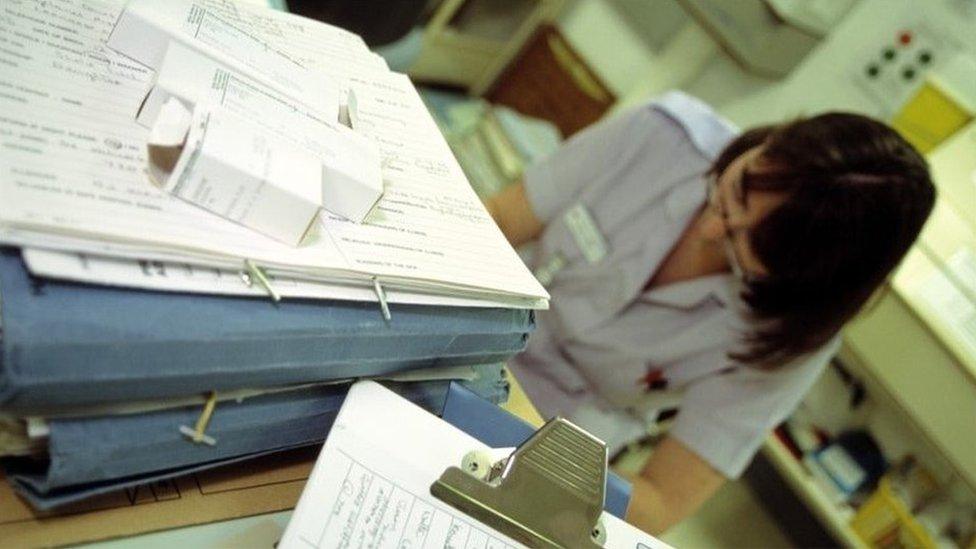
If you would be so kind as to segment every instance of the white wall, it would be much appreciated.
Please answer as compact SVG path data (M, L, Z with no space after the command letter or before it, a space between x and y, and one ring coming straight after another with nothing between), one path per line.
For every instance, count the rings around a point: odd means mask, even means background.
M744 70L732 57L720 51L709 60L698 74L682 88L689 93L701 99L723 114L727 106L735 103L745 97L752 97L776 86L782 80L757 75Z
M558 21L562 32L618 97L618 108L638 104L671 88L680 88L700 97L741 126L750 126L830 109L847 109L878 116L883 114L877 103L855 84L853 76L865 56L877 51L897 28L921 23L946 36L976 57L976 20L967 18L962 5L975 4L976 0L861 0L829 37L808 56L787 79L779 80L768 79L746 72L697 25L689 22L666 47L652 52L606 0L576 0L567 7Z
M558 24L561 31L566 38L614 93L620 96L630 89L640 74L653 61L653 55L644 43L621 18L620 14L603 0L578 0L566 8L559 18Z
M564 11L558 21L561 32L618 98L618 108L634 105L669 89L681 87L694 78L711 58L717 56L718 48L714 41L697 25L689 22L666 47L654 53L622 19L620 14L604 0L577 0Z
M957 43L961 50L976 56L976 20L968 18L957 7L959 0L862 0L830 35L803 62L785 81L732 101L722 109L724 114L741 125L777 121L803 114L838 109L850 110L874 116L885 116L883 105L864 91L854 77L866 58L875 55L902 28L928 28L941 39Z

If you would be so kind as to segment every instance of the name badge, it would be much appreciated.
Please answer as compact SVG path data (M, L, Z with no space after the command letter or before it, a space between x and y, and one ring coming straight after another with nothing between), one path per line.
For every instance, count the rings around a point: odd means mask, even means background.
M599 230L594 219L587 208L582 204L577 204L564 213L563 219L587 262L592 264L600 261L607 255L608 245L603 235Z

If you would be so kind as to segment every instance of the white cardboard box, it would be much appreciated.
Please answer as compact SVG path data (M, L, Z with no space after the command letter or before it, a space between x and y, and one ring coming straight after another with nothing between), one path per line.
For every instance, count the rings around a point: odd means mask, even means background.
M149 94L164 91L178 93L183 101L192 106L210 84L206 79L218 65L249 77L294 101L301 103L320 113L328 121L338 121L341 98L339 85L325 74L302 66L283 53L225 21L216 13L185 1L132 0L122 13L108 40L108 47L156 71L158 78ZM167 98L149 98L140 113L139 122L148 127L152 125L154 115ZM164 64L170 64L169 75L179 74L179 78L158 82ZM169 89L175 84L180 84L176 89Z
M383 194L383 186L380 154L374 142L336 121L323 121L318 111L310 109L306 116L288 96L278 96L278 100L269 102L263 99L274 95L275 91L192 49L177 42L172 42L157 73L154 86L141 107L137 119L144 125L151 127L159 125L159 112L168 101L178 100L187 111L213 108L218 96L233 93L239 109L250 110L249 122L253 122L252 133L260 130L269 139L279 138L281 149L290 143L317 156L320 162L320 205L332 212L355 222L362 222ZM224 82L234 78L234 83Z
M335 154L330 160L322 164L322 206L331 212L358 223L362 223L384 193L382 170L382 162L378 148L370 139L340 124L337 129L340 138L333 143Z
M186 143L173 171L165 183L165 188L178 197L287 244L298 245L317 217L322 201L322 163L313 153L289 143L282 143L257 126L221 107L196 108Z
M193 49L178 42L173 41L169 46L153 79L152 84L136 116L137 123L151 129L155 124L161 108L171 98L178 99L191 112L199 102L207 100L214 76L223 65Z
M166 3L132 0L118 20L109 41L110 47L157 71L136 120L155 134L173 121L159 121L160 111L175 99L182 105L184 119L192 112L205 111L216 117L212 127L195 122L185 149L169 138L167 143L155 143L156 162L163 158L166 170L151 166L151 173L157 181L179 179L166 177L177 158L180 169L189 166L179 183L167 186L183 198L282 241L298 243L314 216L305 204L313 196L307 187L316 187L316 205L355 222L362 222L383 194L380 152L372 141L339 123L339 88L326 75L304 68L268 44L224 21L219 14L182 0ZM305 225L275 221L270 217L284 199L300 201L281 211L293 222L298 217ZM246 151L262 142L262 169L267 170L265 180L256 180L255 151ZM229 135L226 144L215 144L215 135ZM234 187L233 201L221 192ZM310 169L309 157L317 159L317 170ZM241 134L223 131L227 126L235 126ZM284 192L284 197L274 197L274 189ZM295 163L288 168L285 159Z

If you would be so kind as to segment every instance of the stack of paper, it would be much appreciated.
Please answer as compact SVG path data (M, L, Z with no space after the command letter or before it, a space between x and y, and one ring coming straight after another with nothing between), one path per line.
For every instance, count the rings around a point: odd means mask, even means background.
M398 380L404 395L433 411L440 410L449 380L461 379L493 403L506 399L507 387L499 363L521 349L531 325L530 311L512 309L395 305L393 318L386 322L371 303L289 300L274 307L265 299L175 294L75 284L30 277L16 252L4 249L0 256L0 456L25 456L0 461L11 483L36 507L46 508L111 491L322 440L352 378L373 377ZM179 275L156 266L144 265L154 276ZM205 425L199 422L211 397L216 404ZM195 427L213 445L194 443Z
M133 406L103 408L101 415L55 416L30 422L31 440L45 442L49 450L46 459L5 459L4 473L16 490L36 508L47 509L110 492L261 456L323 442L350 387L347 382L275 390L263 392L247 391L230 392L218 406L206 434L215 444L193 444L177 432L180 425L194 425L201 406L175 407L166 402L143 404L144 412ZM393 376L404 381L384 382L397 394L433 413L440 413L452 382L447 376L457 376L460 372L442 373L446 378L409 382L410 377ZM471 377L463 383L489 402L503 401L508 391L499 365L467 368Z
M370 303L290 300L273 307L267 300L162 293L78 285L30 278L15 253L0 253L0 294L3 334L0 350L0 410L32 415L147 399L170 398L205 392L281 386L398 373L417 368L501 362L520 350L532 326L530 315L525 310L397 305L388 323ZM162 272L176 278L180 272Z
M249 259L276 279L336 284L335 297L347 297L345 287L374 287L378 281L395 300L428 302L439 295L512 307L545 308L549 296L523 265L478 200L407 76L391 73L357 36L333 27L268 10L254 9L219 0L153 2L158 25L189 46L213 51L241 67L271 71L270 79L287 83L290 72L306 70L326 76L337 84L341 98L354 91L358 132L377 144L383 163L384 196L362 225L328 213L321 215L299 246L291 247L197 208L150 184L146 174L145 129L134 119L153 81L153 70L108 48L106 43L124 7L121 0L64 0L40 4L18 3L5 6L0 31L19 38L1 51L0 134L4 152L0 159L0 242L58 252L86 253L96 258L133 258L237 270ZM225 107L242 115L289 98L287 93L256 99L226 88ZM269 50L292 65L289 73L275 73L257 52ZM95 265L71 277L100 283L103 274ZM57 22L56 37L33 23L38 17ZM149 39L145 42L147 59L161 52Z
M352 378L396 376L408 397L432 411L440 408L450 379L465 379L488 400L504 400L508 389L498 364L522 349L533 322L531 308L546 306L547 295L524 267L474 195L406 76L393 74L355 35L320 23L218 0L134 1L128 7L148 13L148 27L124 27L122 0L52 0L45 2L5 2L0 10L0 243L0 287L0 456L11 480L38 508L57 505L119 487L175 475L322 440ZM300 142L320 159L333 154L332 168L349 173L358 167L339 141L308 130L329 117L337 135L353 130L339 123L340 112L381 154L384 197L361 224L333 214L321 214L297 247L279 242L196 205L232 212L250 199L243 194L217 206L204 181L181 179L186 197L153 185L147 170L147 121L172 101L194 103L204 96L229 115L276 137L251 153ZM217 64L185 80L157 70L169 51L202 51ZM253 297L269 290L288 299L278 305ZM129 41L128 57L108 47L110 39ZM179 135L159 130L154 137L178 145ZM369 302L379 300L389 317Z

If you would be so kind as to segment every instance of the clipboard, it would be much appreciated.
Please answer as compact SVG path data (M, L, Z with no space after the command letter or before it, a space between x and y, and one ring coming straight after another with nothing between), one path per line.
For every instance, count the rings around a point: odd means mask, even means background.
M471 484L485 482L467 473L473 461L492 469L500 452L509 455L510 449L494 450L454 426L404 400L373 382L359 382L352 387L278 547L282 549L296 548L371 547L476 547L486 549L513 549L517 547L586 547L656 549L669 546L602 510L605 490L606 450L601 442L565 420L553 420L517 449L498 470L501 477L516 478L515 469L526 466L524 478L536 483L525 490L536 490L538 497L514 506L522 510L500 512L497 505L491 513L516 519L516 528L507 527L472 508L488 508L471 487L457 488L462 481ZM577 444L569 450L561 447L547 476L530 470L532 457L552 459L553 447L545 457L545 445L562 444L571 437ZM430 486L439 484L471 504L464 511L432 494ZM557 478L566 477L568 471L577 471L583 496L570 503L572 491L559 486ZM468 475L455 483L444 475ZM519 534L518 530L532 530L536 537ZM563 528L574 536L561 538ZM476 455L487 451L491 458Z

